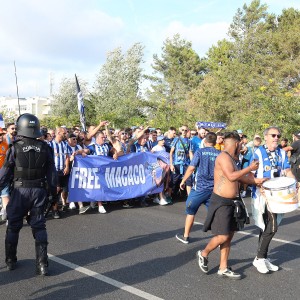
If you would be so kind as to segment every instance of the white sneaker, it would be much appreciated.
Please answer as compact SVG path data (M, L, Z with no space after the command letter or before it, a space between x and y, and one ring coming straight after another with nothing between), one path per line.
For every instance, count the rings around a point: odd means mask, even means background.
M266 264L266 259L262 258L261 259L255 258L253 262L253 266L255 266L256 267L258 272L264 274L270 273L269 272L269 270Z
M267 259L269 258L265 259L265 263L267 268L268 268L269 271L273 271L274 272L279 270L279 267L271 263L269 259Z
M104 214L106 213L106 211L104 207L104 205L103 207L102 205L98 207L98 209L99 213Z
M93 201L91 203L90 201L90 206L93 210L96 206L96 202L94 201Z
M162 198L159 202L160 205L168 205L168 203L165 198Z
M158 197L157 197L153 199L153 203L160 204L160 201Z
M243 198L246 197L246 191L243 191L241 194L242 199Z
M69 205L69 209L73 210L76 209L76 206L74 202L70 202Z

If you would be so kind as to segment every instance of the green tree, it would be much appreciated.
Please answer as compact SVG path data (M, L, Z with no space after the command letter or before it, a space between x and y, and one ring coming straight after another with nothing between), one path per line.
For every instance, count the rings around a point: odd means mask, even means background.
M209 107L207 117L212 121L226 121L230 128L234 129L242 127L248 134L261 133L266 126L277 125L281 127L288 133L297 128L299 123L299 95L296 90L299 85L299 48L300 44L299 33L299 12L293 9L286 10L278 17L268 13L266 5L260 5L260 1L254 0L249 6L245 5L237 12L230 27L229 33L230 41L219 42L217 46L209 49L207 63L209 72L204 81L191 94L188 106L193 107Z
M163 43L161 58L156 53L153 57L153 62L152 67L154 71L153 75L145 77L151 82L151 86L148 90L147 94L148 98L148 114L151 124L167 129L170 124L177 126L183 123L191 121L189 108L185 105L188 97L188 93L198 86L201 81L206 70L206 66L205 61L200 59L198 55L192 48L192 43L180 38L180 34L176 34L172 39L168 39Z
M61 82L58 93L54 95L54 99L51 104L51 115L46 119L42 121L49 126L53 127L63 125L70 127L75 126L75 125L80 126L79 114L78 110L77 101L77 92L75 80L75 77L71 79L69 78L64 78ZM84 100L85 109L85 113L87 125L97 123L97 118L95 112L95 105L93 101L92 97L88 91L87 86L87 82L77 79L79 80L80 88L83 94Z
M97 76L94 89L93 96L96 105L95 106L96 113L103 119L110 120L116 127L127 126L136 122L143 123L145 118L144 113L144 105L142 99L140 88L143 78L143 71L142 67L143 59L143 51L144 47L139 43L135 43L125 54L122 53L122 49L118 48L108 53L106 62L101 68Z

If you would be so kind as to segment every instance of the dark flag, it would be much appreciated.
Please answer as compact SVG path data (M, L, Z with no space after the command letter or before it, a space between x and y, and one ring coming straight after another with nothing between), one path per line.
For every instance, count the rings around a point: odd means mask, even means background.
M76 74L75 75L77 91L78 107L79 114L80 116L80 120L83 132L84 131L86 131L86 125L85 116L84 107L83 96L81 91L80 88Z

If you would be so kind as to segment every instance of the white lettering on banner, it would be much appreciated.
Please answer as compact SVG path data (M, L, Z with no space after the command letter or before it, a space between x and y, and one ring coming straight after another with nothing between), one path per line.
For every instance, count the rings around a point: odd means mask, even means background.
M71 188L75 188L75 184L76 180L78 180L78 184L77 188L86 189L98 189L100 188L99 177L97 174L98 170L98 168L87 168L73 167L72 171L71 184Z
M121 176L122 184L123 186L127 186L127 181L125 176L126 176L128 170L127 166L124 166L122 170Z
M105 178L107 185L108 188L120 187L125 186L143 184L146 182L146 179L144 167L142 164L138 164L140 165L130 165L130 166L106 168L105 173Z

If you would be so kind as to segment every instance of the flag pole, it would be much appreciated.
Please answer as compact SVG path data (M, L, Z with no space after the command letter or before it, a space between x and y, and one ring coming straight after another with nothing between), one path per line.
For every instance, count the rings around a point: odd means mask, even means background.
M85 110L84 104L83 97L79 84L76 74L75 75L76 87L77 91L77 95L78 103L77 101L79 114L80 118L80 121L82 128L83 131L86 131L86 126L85 113L84 109Z
M14 60L15 75L16 83L17 94L18 100L18 105L19 115L21 115L20 110L19 94L18 89L18 83L17 78L16 65Z

